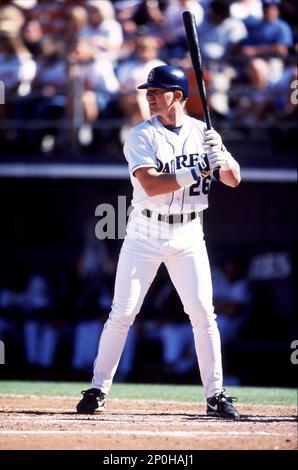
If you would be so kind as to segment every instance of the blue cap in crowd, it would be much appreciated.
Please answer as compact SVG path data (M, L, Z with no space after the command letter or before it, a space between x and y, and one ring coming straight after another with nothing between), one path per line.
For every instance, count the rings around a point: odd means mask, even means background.
M262 0L263 5L264 7L267 6L274 5L279 6L281 2L279 1L281 0Z

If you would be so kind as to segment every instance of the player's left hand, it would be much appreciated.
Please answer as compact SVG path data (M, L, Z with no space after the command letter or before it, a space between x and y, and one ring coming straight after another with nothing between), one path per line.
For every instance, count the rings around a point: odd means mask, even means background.
M204 137L203 144L205 149L208 154L208 152L221 151L223 148L223 143L220 134L213 129L209 130L205 130L204 133Z
M230 171L233 165L234 159L230 153L226 151L220 151L220 150L208 154L207 157L208 157L209 165L211 170L219 169L219 168L224 171Z

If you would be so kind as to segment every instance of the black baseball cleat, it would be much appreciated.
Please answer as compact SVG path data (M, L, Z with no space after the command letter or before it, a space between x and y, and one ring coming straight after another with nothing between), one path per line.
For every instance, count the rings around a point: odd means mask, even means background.
M222 389L222 391L207 399L207 415L217 417L234 420L240 420L240 415L232 404L233 402L237 402L239 400L235 397L230 397L225 393L225 389Z
M76 409L78 414L92 414L99 408L101 412L105 406L105 395L100 389L94 388L89 389L81 392L83 397L77 405Z

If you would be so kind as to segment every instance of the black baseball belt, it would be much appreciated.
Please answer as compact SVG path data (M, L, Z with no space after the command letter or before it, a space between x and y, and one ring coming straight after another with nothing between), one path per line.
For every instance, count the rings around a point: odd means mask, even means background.
M174 224L178 223L180 224L191 221L198 217L199 213L198 212L194 212L183 214L184 213L178 214L157 214L153 212L148 209L145 209L140 212L146 217L151 218L155 215L158 221L165 222L169 224Z

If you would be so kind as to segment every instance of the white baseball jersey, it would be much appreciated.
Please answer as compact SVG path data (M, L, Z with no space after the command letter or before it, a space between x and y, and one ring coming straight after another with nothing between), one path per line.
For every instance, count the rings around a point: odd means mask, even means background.
M208 207L208 196L211 177L201 178L190 186L178 189L174 192L155 196L148 196L138 180L134 175L136 169L144 167L155 167L159 172L170 173L175 173L184 168L190 168L195 166L205 153L203 147L203 139L205 123L190 117L186 116L183 124L178 135L164 127L155 116L131 130L124 147L124 155L128 162L131 180L133 187L133 196L132 205L137 209L141 210L145 208L163 214L188 213L194 211L199 212Z

